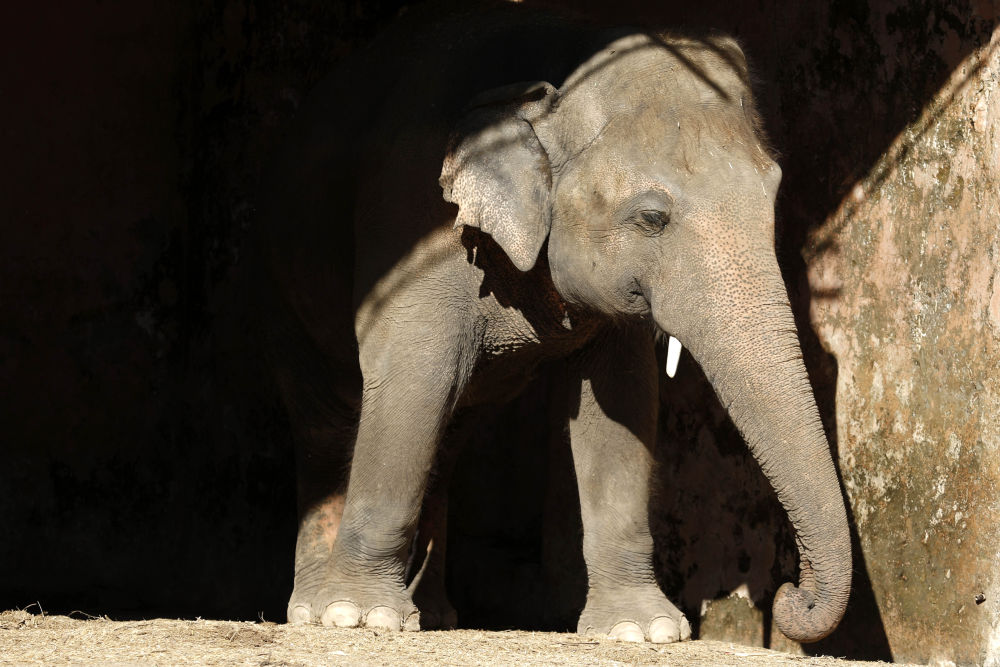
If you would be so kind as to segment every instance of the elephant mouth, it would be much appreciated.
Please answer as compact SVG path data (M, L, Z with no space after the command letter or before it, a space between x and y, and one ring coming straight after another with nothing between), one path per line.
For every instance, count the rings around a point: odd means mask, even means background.
M630 305L634 306L641 303L647 313L650 309L650 303L649 296L644 289L638 279L633 277L627 288L626 293L627 299Z
M657 340L661 342L667 340L667 355L665 365L665 369L666 373L669 378L674 378L676 373L683 346L679 339L657 324L656 329Z
M682 348L682 345L678 339L664 329L657 322L658 335L666 337L668 341L667 356L665 367L666 372L669 378L673 378L676 373ZM631 303L643 303L649 313L652 311L650 294L644 289L638 279L633 279L633 284L628 294Z

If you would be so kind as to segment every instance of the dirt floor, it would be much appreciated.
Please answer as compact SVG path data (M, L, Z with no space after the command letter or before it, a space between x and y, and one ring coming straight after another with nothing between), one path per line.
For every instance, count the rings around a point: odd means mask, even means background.
M583 665L763 665L836 666L885 664L852 662L830 658L803 657L718 642L694 641L664 646L639 645L558 633L457 631L413 633L383 633L367 630L338 630L319 627L295 627L270 623L156 619L139 621L113 621L106 618L75 618L34 614L25 611L0 611L0 664L123 664L356 665L377 664L434 665L560 664Z

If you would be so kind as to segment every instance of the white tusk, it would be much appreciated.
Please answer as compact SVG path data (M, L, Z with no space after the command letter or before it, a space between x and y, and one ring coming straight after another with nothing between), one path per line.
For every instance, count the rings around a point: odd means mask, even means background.
M680 341L673 336L669 336L666 366L666 372L668 377L672 378L675 376L682 348Z

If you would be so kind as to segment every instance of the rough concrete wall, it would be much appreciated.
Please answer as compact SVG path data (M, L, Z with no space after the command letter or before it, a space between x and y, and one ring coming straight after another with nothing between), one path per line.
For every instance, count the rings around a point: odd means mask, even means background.
M840 447L840 467L890 645L896 659L1000 665L1000 415L1000 231L1000 32L994 32L991 42L967 56L915 122L908 126L832 215L813 234L804 251L813 293L812 320L822 341L837 361L836 418Z

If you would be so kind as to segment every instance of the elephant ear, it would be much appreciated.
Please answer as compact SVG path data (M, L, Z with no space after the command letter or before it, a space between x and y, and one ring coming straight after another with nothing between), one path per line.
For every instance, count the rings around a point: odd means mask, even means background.
M506 253L518 270L527 271L533 267L550 228L552 176L548 157L532 126L532 122L550 113L557 92L550 83L534 82L512 85L490 91L474 99L467 114L459 123L452 137L439 180L445 200L457 204L460 208L454 224L476 227L489 234Z

